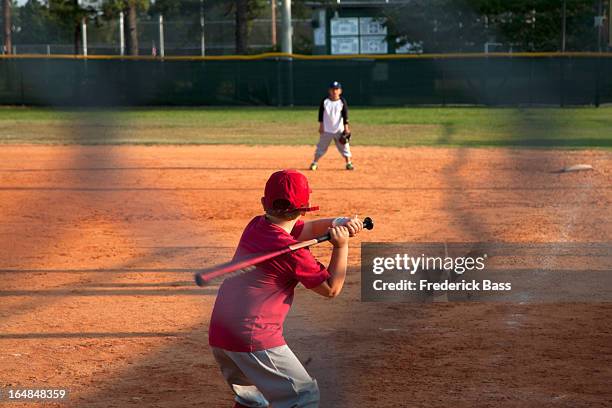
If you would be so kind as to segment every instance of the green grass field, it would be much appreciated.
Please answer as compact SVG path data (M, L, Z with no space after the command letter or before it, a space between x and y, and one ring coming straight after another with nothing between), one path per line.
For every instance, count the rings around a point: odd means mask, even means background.
M289 145L312 144L317 140L317 108L129 108L122 110L57 110L37 108L3 107L0 111L0 143L7 144L241 144L256 145L278 144ZM354 144L388 146L493 146L583 148L612 148L612 107L559 109L549 108L518 109L513 108L355 108L350 109Z

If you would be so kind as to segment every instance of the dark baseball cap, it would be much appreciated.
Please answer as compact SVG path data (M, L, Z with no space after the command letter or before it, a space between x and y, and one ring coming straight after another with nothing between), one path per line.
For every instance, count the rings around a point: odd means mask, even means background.
M306 176L296 170L282 170L272 174L266 183L263 202L266 210L285 212L302 211L314 211L319 209L319 207L309 207L309 200L311 191ZM275 208L274 203L278 200L286 200L289 204L288 208L279 209Z
M334 81L330 83L329 87L330 89L333 88L342 88L342 87L341 83L337 81Z

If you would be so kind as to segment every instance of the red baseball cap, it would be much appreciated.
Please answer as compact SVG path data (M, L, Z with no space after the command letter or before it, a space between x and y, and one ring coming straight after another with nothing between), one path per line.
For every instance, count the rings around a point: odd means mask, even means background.
M285 200L289 202L289 207L280 211L282 212L305 211L314 211L319 209L319 207L309 207L309 198L312 191L309 186L306 176L296 170L282 170L272 174L266 184L264 194L264 205L267 210L274 210L274 202L277 200Z

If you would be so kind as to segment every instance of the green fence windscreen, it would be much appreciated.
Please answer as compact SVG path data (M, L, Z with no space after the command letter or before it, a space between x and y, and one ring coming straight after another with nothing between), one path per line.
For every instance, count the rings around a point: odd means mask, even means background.
M327 84L333 80L341 81L350 105L375 106L431 105L596 105L612 102L612 60L609 56L487 57L462 56L453 58L361 59L293 59L273 58L253 60L144 60L98 59L0 58L0 104L68 106L192 105L267 105L271 106L316 105L325 93Z

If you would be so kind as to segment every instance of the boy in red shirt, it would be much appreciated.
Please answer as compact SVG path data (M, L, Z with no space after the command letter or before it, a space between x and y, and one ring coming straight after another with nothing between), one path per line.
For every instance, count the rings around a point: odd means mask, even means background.
M353 236L363 230L363 223L357 218L322 219L306 222L299 219L308 212L319 208L309 206L310 189L305 175L293 170L284 170L272 174L266 184L262 205L266 214L254 218L245 228L234 257L236 259L249 254L274 250L302 241L318 237L329 232L333 249L328 268L318 262L306 247L272 259L258 265L251 271L228 278L220 286L211 318L209 333L209 344L225 378L235 395L236 407L266 407L271 405L275 408L319 407L319 392L316 380L312 378L286 344L283 335L283 323L293 301L294 290L298 283L325 297L335 297L341 292L346 274L349 236Z

